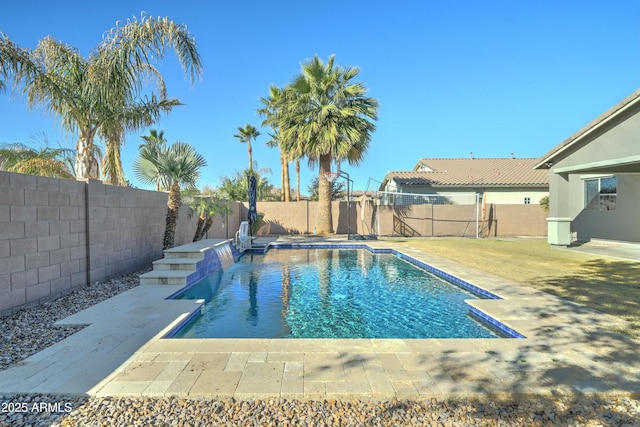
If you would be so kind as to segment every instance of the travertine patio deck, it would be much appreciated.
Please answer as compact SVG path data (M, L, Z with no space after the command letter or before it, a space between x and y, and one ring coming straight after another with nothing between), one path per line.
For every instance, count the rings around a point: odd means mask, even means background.
M609 331L623 321L549 295L411 248L410 243L400 245L374 241L358 242L333 239L332 243L354 243L393 248L501 296L505 300L474 300L473 305L528 337L521 339L167 339L160 338L194 309L195 301L164 299L179 289L177 285L150 285L140 286L70 317L60 323L92 323L89 327L31 357L16 367L0 372L0 390L5 393L18 392L83 393L92 395L233 397L241 399L276 397L303 399L341 398L376 399L520 394L595 393L629 394L640 392L640 343Z

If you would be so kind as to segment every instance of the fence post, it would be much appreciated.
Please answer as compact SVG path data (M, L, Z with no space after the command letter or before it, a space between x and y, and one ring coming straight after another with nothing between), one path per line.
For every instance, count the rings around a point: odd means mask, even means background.
M479 193L476 193L476 239L480 238L479 237Z

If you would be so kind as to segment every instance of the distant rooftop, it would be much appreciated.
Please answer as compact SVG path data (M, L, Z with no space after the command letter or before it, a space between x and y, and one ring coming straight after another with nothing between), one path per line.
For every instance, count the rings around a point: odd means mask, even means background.
M548 186L548 171L532 169L539 159L535 158L422 158L418 163L413 171L392 171L387 173L382 188L390 179L402 185L458 186Z

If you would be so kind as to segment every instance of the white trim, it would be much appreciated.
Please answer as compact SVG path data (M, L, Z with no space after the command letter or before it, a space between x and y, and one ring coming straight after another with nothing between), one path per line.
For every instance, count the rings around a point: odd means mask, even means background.
M580 175L579 179L584 180L598 179L603 178L614 177L617 175L613 174L586 174L584 175Z
M554 174L578 171L604 167L611 166L621 166L633 164L640 163L640 155L634 155L636 156L631 156L594 162L593 162L553 169Z

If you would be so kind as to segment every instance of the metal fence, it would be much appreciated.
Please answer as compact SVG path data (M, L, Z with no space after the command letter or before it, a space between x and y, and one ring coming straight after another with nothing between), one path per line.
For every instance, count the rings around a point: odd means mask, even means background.
M379 223L385 213L392 216L393 229L391 234L409 236L441 236L478 237L481 232L481 228L486 219L486 214L481 204L481 196L477 193L465 193L441 195L437 194L403 193L395 192L378 192L378 205L375 228L378 234L386 234Z

